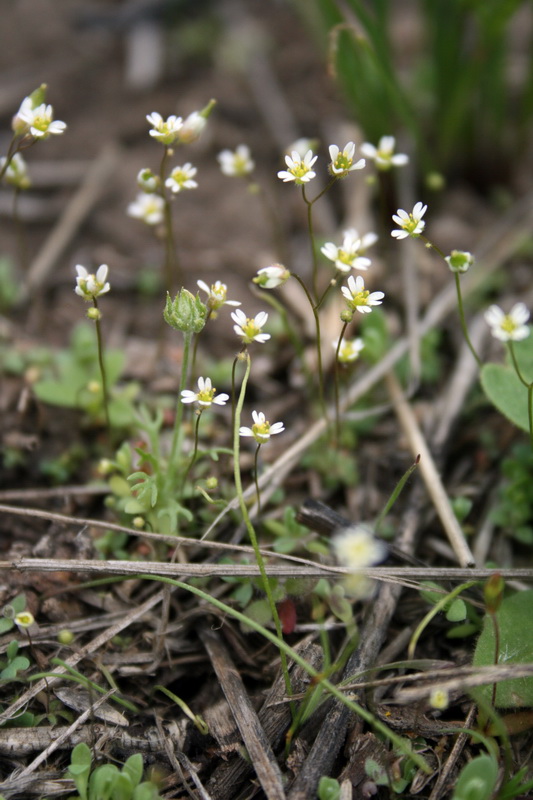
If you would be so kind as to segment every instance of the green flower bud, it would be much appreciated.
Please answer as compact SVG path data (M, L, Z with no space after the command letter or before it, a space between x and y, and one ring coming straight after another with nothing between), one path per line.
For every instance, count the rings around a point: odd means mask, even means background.
M354 310L350 309L351 308L346 308L341 311L340 316L341 321L345 323L351 322L353 318L354 314Z
M58 633L57 638L58 642L63 645L68 645L72 643L75 637L73 632L67 629L63 629Z
M474 257L470 252L464 251L452 250L451 254L444 259L452 272L465 273L474 262Z
M90 307L87 311L86 314L87 318L91 320L92 321L98 321L100 320L102 316L101 312L98 308L94 307Z
M163 313L165 321L172 327L185 333L197 334L202 330L206 322L207 312L207 308L200 299L198 294L195 296L186 289L181 289L172 302L169 294L167 293L166 305Z

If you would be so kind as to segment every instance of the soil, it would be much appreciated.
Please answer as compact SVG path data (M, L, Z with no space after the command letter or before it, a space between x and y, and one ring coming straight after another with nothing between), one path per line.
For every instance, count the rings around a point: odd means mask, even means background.
M0 37L0 152L8 152L11 119L23 97L44 82L56 117L68 123L67 131L26 152L33 187L18 199L19 224L13 224L13 195L7 187L0 192L0 238L3 258L13 266L15 284L24 293L0 315L0 343L5 361L0 393L3 462L0 468L0 502L16 504L24 514L0 513L1 605L22 592L41 629L16 636L38 670L51 670L50 658L82 655L77 669L102 686L106 668L136 711L113 706L107 719L97 712L26 778L16 772L50 744L53 729L74 721L93 694L62 690L60 701L49 686L24 707L40 718L27 743L20 727L12 745L0 737L0 792L6 797L58 797L73 744L86 740L99 762L120 762L139 751L164 797L228 798L281 796L261 771L269 760L239 726L254 727L256 710L283 772L288 798L312 798L321 773L346 782L343 797L389 796L361 767L363 755L381 765L382 775L398 773L403 763L361 719L341 711L328 700L299 732L287 762L282 754L290 718L276 650L223 613L182 592L171 595L169 625L161 637L154 584L133 579L102 590L89 584L92 575L60 568L52 572L5 571L18 558L94 559L101 530L82 520L117 520L105 503L97 462L108 446L104 425L92 423L76 410L41 403L32 391L40 366L9 367L37 349L63 350L86 309L74 292L76 265L109 264L112 290L101 302L106 345L126 354L123 381L138 381L140 399L158 397L167 404L164 435L169 439L182 350L178 336L162 324L165 284L162 234L126 214L137 192L136 175L142 167L159 170L160 146L148 137L147 113L186 115L217 99L202 138L175 154L176 163L192 162L198 169L198 189L175 197L175 233L183 286L196 293L196 282L222 280L250 316L266 307L251 280L259 268L282 260L308 279L311 273L305 211L298 191L276 180L286 146L301 136L316 137L322 165L330 142L363 141L362 129L350 118L317 42L292 3L165 1L14 0L4 8ZM414 457L390 410L341 442L338 459L318 449L288 474L265 514L278 523L286 506L298 508L307 497L324 500L355 522L375 518ZM416 259L418 304L424 309L450 281L430 253L392 248L386 220L371 203L372 186L358 179L343 183L316 208L316 235L337 238L346 227L378 228L382 241L366 285L373 291L386 284L388 323L393 341L404 335L406 260ZM435 456L451 496L473 498L467 527L480 526L500 479L497 464L521 437L474 392L465 392L462 424L450 413L448 432ZM268 407L271 420L284 419L289 439L271 442L261 466L273 464L315 424L317 397L308 398L287 334L278 326L277 335L286 337L281 356L268 348L256 354L246 410ZM350 660L352 673L405 657L406 639L428 609L417 594L383 584L373 602L354 606L363 641ZM485 248L503 213L492 197L459 175L436 202L431 231L443 250ZM450 711L437 715L424 700L402 707L382 692L370 701L379 717L404 737L423 736L434 788L438 760L448 758L452 746L443 729L464 724L472 704L466 692L453 695ZM389 522L426 565L457 564L420 482L412 477ZM319 599L304 595L280 605L288 642L321 670L316 620L320 618ZM226 308L202 335L198 360L230 368L237 349ZM446 623L439 617L420 657L454 671L470 661L471 640L445 640ZM415 415L430 440L452 395L443 377L423 384L413 403ZM213 554L125 537L126 558L210 564ZM242 143L250 145L261 192L251 190L246 181L222 175L215 156ZM456 373L461 338L455 315L439 320L435 367L444 377ZM510 250L511 298L530 292L530 258ZM528 553L503 535L494 536L501 564L531 566ZM79 221L69 224L69 214L83 203L87 177L103 159L108 166ZM143 31L158 42L139 73L132 74L131 49ZM210 733L203 735L157 686L166 687L207 720ZM305 325L302 296L287 283L282 302ZM323 317L323 341L340 335L336 304ZM195 583L227 601L230 583L202 578ZM530 181L517 169L504 190L528 196ZM246 541L236 518L220 531L220 542ZM446 797L467 756L463 754L433 798ZM345 643L343 628L335 616L327 616L336 653ZM28 685L2 682L4 710ZM131 624L99 643L97 634L132 614ZM31 515L30 509L75 517L79 526ZM295 667L292 687L303 694L313 683ZM309 764L322 734L331 759ZM263 202L275 212L286 237L280 245ZM306 361L315 371L312 326L306 332ZM74 644L59 645L56 634L66 627L75 631ZM420 772L409 796L430 796ZM333 387L333 351L325 356L326 384ZM388 391L373 389L372 405L390 404ZM243 451L242 469L251 481L254 456ZM531 743L525 733L517 744L517 764ZM226 432L212 423L210 432L221 445ZM234 724L231 708L253 709ZM1 655L15 635L0 637ZM402 16L397 25L399 38L409 27ZM243 738L256 773L242 756ZM402 189L389 196L394 211ZM58 233L66 231L64 243L56 248ZM343 748L332 746L336 729ZM464 742L469 757L478 750Z

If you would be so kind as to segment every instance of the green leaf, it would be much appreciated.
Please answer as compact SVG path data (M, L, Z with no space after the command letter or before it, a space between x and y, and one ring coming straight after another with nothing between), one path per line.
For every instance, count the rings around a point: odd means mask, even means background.
M498 663L502 665L516 663L533 663L533 628L531 624L531 616L533 609L533 590L525 590L504 598L496 615L499 627L500 639L500 650ZM497 685L495 704L496 708L533 707L533 677L500 681ZM495 636L492 618L487 614L484 619L483 628L477 643L473 661L473 666L489 665L494 664ZM487 703L492 703L492 684L476 690Z
M466 605L462 599L458 598L453 601L449 607L446 612L446 617L448 621L453 622L458 622L462 621L466 619L467 613Z
M461 772L457 781L452 800L488 800L493 796L493 792L496 785L498 773L498 766L495 760L487 755L482 755L475 758L466 765Z
M336 779L324 776L321 776L318 786L318 796L319 800L337 800L340 796L340 787L339 783Z
M127 759L122 770L122 772L129 776L131 783L134 788L139 784L142 778L143 770L143 759L141 753L136 753Z
M495 407L515 425L529 433L528 404L528 392L526 388L521 382L515 372L511 367L495 364L486 364L481 369L480 378L482 387L486 395Z
M0 679L5 680L11 680L15 678L17 674L17 672L26 670L30 665L29 659L23 656L16 656L0 673Z

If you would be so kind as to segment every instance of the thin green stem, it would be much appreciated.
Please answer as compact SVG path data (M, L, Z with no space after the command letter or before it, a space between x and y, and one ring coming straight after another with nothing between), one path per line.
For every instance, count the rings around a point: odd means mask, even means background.
M166 482L167 493L171 496L174 489L175 478L181 453L181 444L183 436L182 426L184 409L181 400L181 393L184 389L187 381L191 343L193 334L190 332L184 332L184 342L180 381L177 400L173 435L170 452Z
M432 769L422 757L412 750L408 742L403 738L397 735L378 719L352 699L348 698L345 694L303 658L297 651L292 648L279 636L237 610L210 595L198 587L184 583L178 580L161 576L140 574L139 578L170 584L195 595L224 613L251 628L264 638L272 643L287 657L293 661L311 676L315 684L320 686L328 692L387 739L402 753L409 757L422 770L427 774L431 774Z
M182 272L178 260L173 227L171 203L165 188L165 184L167 163L171 152L170 148L166 145L161 162L159 174L160 182L160 193L165 205L163 211L164 217L165 239L165 278L167 290L172 296L175 292L176 287L182 283Z
M261 507L260 490L258 480L258 457L261 445L262 444L258 443L255 453L254 460L254 480L256 489L256 493L258 510L257 512L259 517L261 514Z
M340 439L340 415L339 392L339 356L340 348L349 322L344 322L335 352L334 371L335 408L335 422L337 443Z
M193 466L195 462L197 456L198 450L199 432L199 428L200 420L203 408L199 408L196 413L197 413L197 417L195 427L195 431L194 446L193 453L190 460L182 479L182 487L185 487L186 481Z
M10 143L8 149L3 166L0 169L0 181L2 180L9 167L10 164L14 156L19 150L19 144L17 135L15 134L12 138Z
M521 383L527 388L528 394L528 419L531 446L533 450L533 382L528 382L525 378L521 370L517 360L513 340L508 340L508 348L515 371Z
M316 347L319 384L319 399L324 419L328 422L327 408L325 401L324 380L322 356L321 341L321 336L320 321L318 311L308 290L305 284L302 280L296 273L292 273L293 277L296 279L303 289L311 307L315 323Z
M313 204L316 200L310 201L306 198L305 185L302 185L302 196L307 208L307 216L308 230L311 248L312 264L312 284L315 303L318 298L318 261L316 252L314 231L314 227L312 211Z
M97 341L98 359L102 383L103 398L103 402L106 420L106 424L109 435L111 432L111 425L109 409L109 396L107 379L104 358L104 354L103 341L100 322L100 313L98 307L97 298L93 296L93 304L97 313L95 323Z
M241 416L249 377L251 369L251 358L246 350L246 367L235 411L233 448L234 452L234 481L241 511L254 552L261 576L262 582L269 604L278 639L283 640L282 628L262 555L259 546L255 530L251 522L243 493L240 465L240 436L239 432ZM280 648L281 665L287 694L292 696L292 690L285 649Z
M460 274L456 272L454 275L457 295L458 307L461 329L467 345L469 348L479 367L481 367L482 363L472 343L469 335L465 317L460 282Z

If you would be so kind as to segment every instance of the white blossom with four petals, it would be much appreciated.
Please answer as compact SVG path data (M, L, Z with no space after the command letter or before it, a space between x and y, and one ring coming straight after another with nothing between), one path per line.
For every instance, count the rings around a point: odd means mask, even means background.
M243 177L251 173L255 169L255 164L251 156L249 147L245 144L241 144L233 151L226 149L220 152L217 157L221 170L223 174L232 177Z
M244 426L240 427L239 431L239 435L243 437L253 437L258 444L263 444L269 440L271 436L281 433L285 430L283 422L278 422L271 424L266 420L265 413L253 410L252 415L254 422L251 428Z
M75 292L80 297L89 302L110 291L110 285L107 281L108 271L108 265L102 264L95 273L89 273L87 269L81 265L76 265L77 274Z
M371 292L365 289L364 281L361 276L354 277L353 275L348 278L348 286L341 287L341 291L345 298L348 306L352 311L356 310L361 313L370 313L373 307L381 304L385 295L382 291Z
M371 264L371 260L363 255L367 247L374 243L377 239L376 235L371 233L367 234L361 240L356 229L351 228L344 232L344 236L341 248L331 242L327 242L321 247L321 251L326 258L334 263L336 268L340 271L346 273L353 269L357 269L366 271Z
M170 146L176 140L183 125L183 121L181 117L174 115L169 116L166 120L157 112L153 112L145 117L152 126L148 134L166 146Z
M291 155L285 155L285 160L288 170L278 171L277 176L284 182L289 182L294 181L296 185L302 185L310 181L316 176L316 172L312 168L318 157L313 154L312 150L308 150L303 158L299 154L296 150L292 150Z
M361 153L366 157L375 162L377 168L383 170L387 170L393 167L398 167L406 165L410 158L405 154L394 154L395 142L395 137L391 136L384 136L380 139L377 147L369 143L364 143L361 147Z
M401 227L392 231L391 234L395 239L402 239L411 236L415 237L421 234L425 227L425 223L422 219L427 209L427 205L425 205L421 202L417 202L414 207L412 212L408 212L402 209L398 209L397 214L392 216L393 221Z
M530 329L527 323L531 314L523 302L516 303L507 315L498 305L491 305L484 315L486 321L490 326L492 335L497 339L504 342L511 341L520 341L528 337L530 333Z
M149 225L156 225L162 222L164 217L164 202L163 198L155 194L139 193L134 201L127 206L127 214L132 217L143 221Z
M208 295L206 304L211 312L215 312L224 305L227 305L237 307L241 305L240 301L230 300L227 299L227 285L218 280L209 287L203 280L197 280L198 287Z
M17 115L17 119L27 126L27 131L35 138L44 140L51 135L58 135L63 134L67 126L65 122L58 120L53 120L53 108L50 104L42 103L34 108L31 98L27 96L22 103Z
M271 338L270 334L261 332L268 319L268 313L263 311L258 313L254 318L248 318L240 308L230 314L235 323L234 328L235 333L242 338L243 344L250 344L253 342L263 343Z
M193 179L197 172L197 168L188 162L182 166L178 166L173 169L169 176L165 181L165 186L170 189L173 193L178 193L183 190L190 190L198 187L198 183Z
M190 390L183 390L181 393L181 402L186 404L195 402L204 409L214 404L220 406L225 405L229 398L229 395L225 393L216 394L216 390L213 386L210 378L199 377L197 383L198 387L198 391L194 392Z
M333 144L329 146L329 151L331 162L329 166L329 170L332 175L339 176L347 175L351 171L362 169L366 166L365 158L360 159L354 163L355 147L355 142L348 142L342 152L338 146Z

